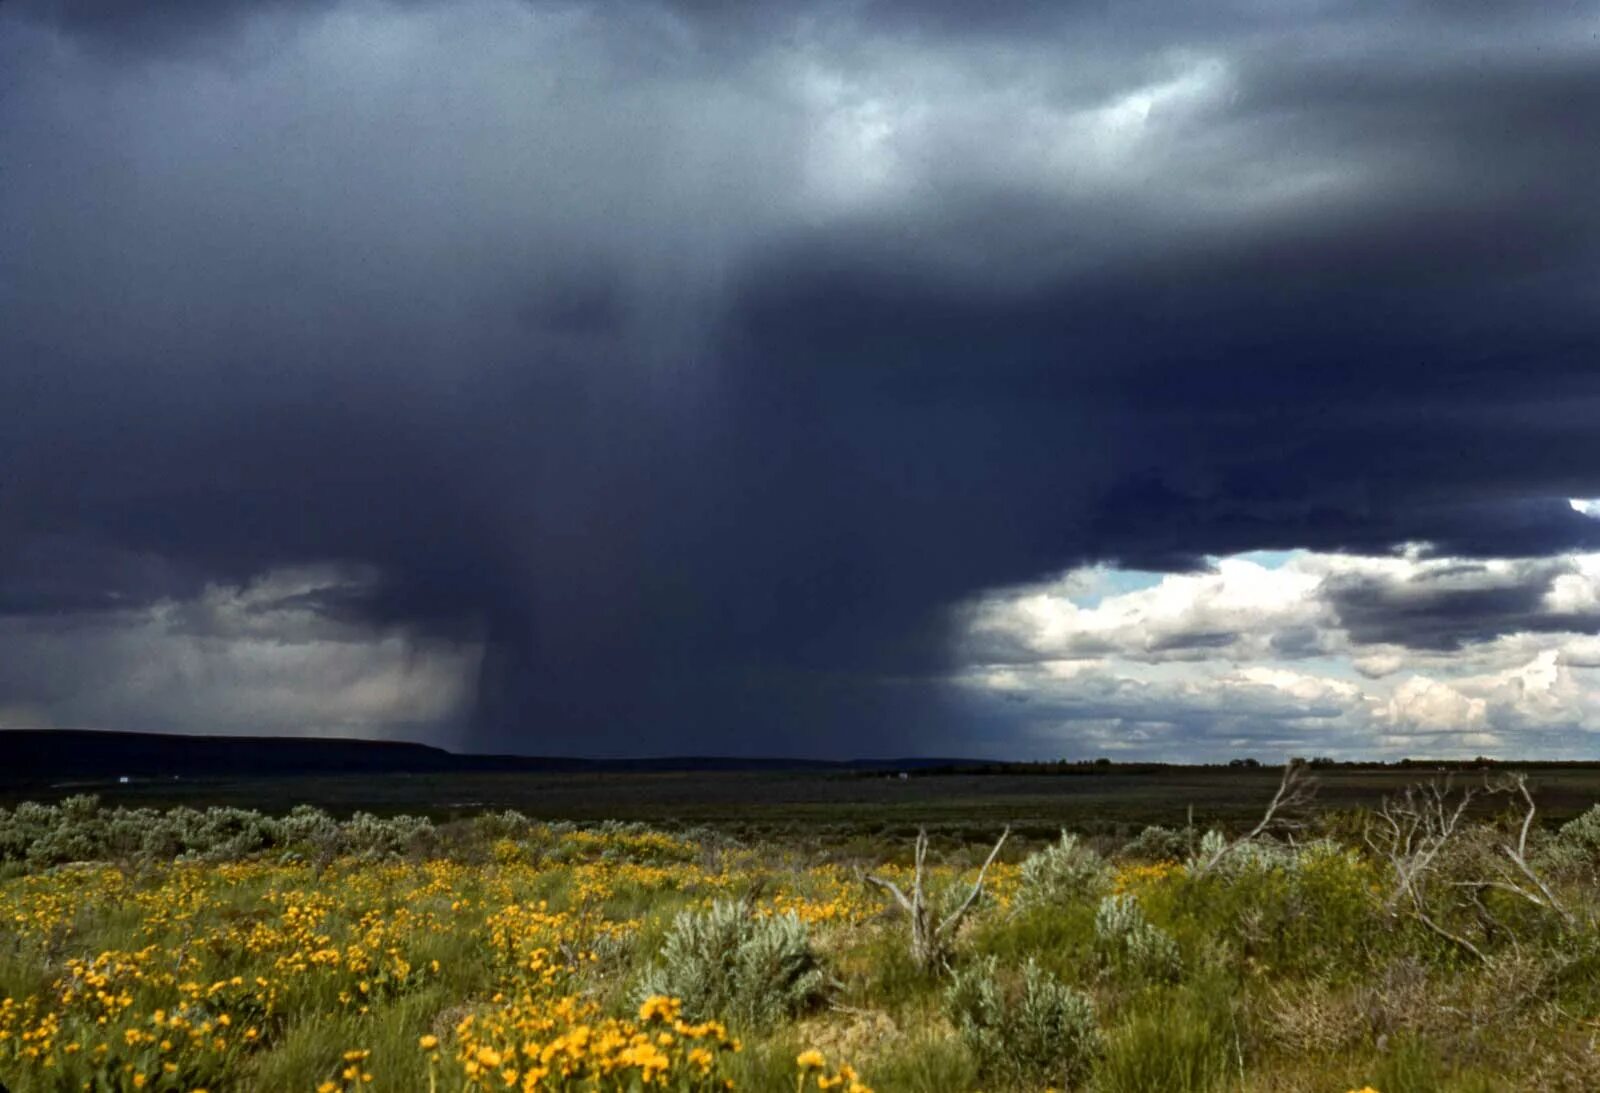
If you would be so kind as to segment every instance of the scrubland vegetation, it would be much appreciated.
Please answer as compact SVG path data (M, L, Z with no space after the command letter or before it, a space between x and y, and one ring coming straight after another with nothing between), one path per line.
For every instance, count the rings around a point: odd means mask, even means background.
M1229 831L1150 828L1130 840L1065 832L1055 841L884 840L872 847L738 840L714 831L661 831L635 824L546 824L509 812L448 823L359 815L343 821L306 807L276 817L239 809L115 810L83 797L0 812L0 1075L9 1090L405 1090L712 1090L946 1093L1087 1090L1097 1093L1196 1093L1209 1090L1413 1093L1600 1089L1600 807L1556 828L1538 824L1533 793L1514 776L1426 783L1370 812L1308 811L1303 771L1294 768L1261 822Z

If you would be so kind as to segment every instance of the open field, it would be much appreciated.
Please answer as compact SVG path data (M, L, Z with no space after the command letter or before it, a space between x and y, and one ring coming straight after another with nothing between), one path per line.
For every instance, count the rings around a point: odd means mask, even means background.
M1196 824L1226 826L1253 818L1270 798L1279 778L1276 770L1219 767L1115 768L1051 774L913 773L906 779L880 773L811 771L381 774L164 780L72 779L0 783L0 806L92 792L110 804L158 807L228 805L279 813L303 802L335 813L420 814L442 821L509 807L541 821L625 819L674 828L705 826L751 836L911 836L919 826L982 840L1007 823L1020 834L1047 837L1063 826L1090 833L1131 834L1148 824L1186 824L1191 807ZM1370 808L1431 772L1391 767L1318 770L1316 808L1331 811ZM1523 766L1539 796L1541 821L1551 823L1572 818L1600 798L1600 765Z
M1380 787L1325 779L1320 811L1292 796L1255 838L1242 835L1246 812L1264 822L1278 772L1190 775L1131 791L1110 776L1050 779L617 776L545 782L565 794L546 807L600 810L648 787L652 807L673 801L699 829L541 820L499 810L444 821L365 814L343 821L305 805L276 817L235 808L123 809L82 796L0 814L0 1079L14 1093L72 1090L248 1091L743 1090L765 1093L991 1093L1075 1089L1092 1093L1585 1091L1600 1088L1600 809L1564 825L1531 823L1516 781L1462 779L1426 807L1353 810L1348 799ZM1120 805L1179 823L1133 833L1133 821L1103 823L1093 836L1014 833L985 861L1002 816L1042 827L1075 806L1090 815L1121 790ZM318 790L339 807L377 803L340 779L237 786L244 792ZM921 872L901 826L938 821ZM783 838L734 830L758 789L770 798L750 823L782 829ZM530 781L477 777L448 788L525 793ZM1184 825L1191 798L1197 816L1236 817L1232 835Z

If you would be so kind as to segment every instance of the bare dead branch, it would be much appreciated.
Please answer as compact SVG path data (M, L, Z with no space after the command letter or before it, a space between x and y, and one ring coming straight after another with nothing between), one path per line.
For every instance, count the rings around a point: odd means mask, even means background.
M939 926L939 932L952 934L981 895L987 871L997 856L1009 835L1011 829L1008 825L988 855L971 890L965 899Z
M1527 859L1527 845L1536 815L1536 804L1521 772L1498 778L1485 777L1481 786L1457 786L1449 775L1407 789L1397 798L1386 798L1362 837L1371 851L1389 864L1395 883L1383 906L1390 915L1404 914L1479 960L1487 959L1482 949L1465 935L1446 928L1432 911L1445 892L1461 893L1453 905L1464 911L1469 903L1485 938L1491 940L1501 934L1509 938L1514 950L1521 950L1516 934L1490 912L1482 893L1493 890L1516 896L1554 914L1569 928L1577 921ZM1504 794L1515 797L1523 813L1514 839L1494 844L1502 863L1491 860L1480 867L1489 874L1450 879L1438 876L1443 853L1461 834L1463 817L1476 799Z
M988 869L998 855L1010 832L1009 825L989 853L972 888L959 906L941 922L936 922L934 912L927 900L926 867L928 840L926 829L919 830L914 849L913 877L910 896L896 883L869 873L862 878L865 882L890 894L907 914L911 925L911 950L914 962L923 970L930 970L946 962L949 948L962 921L981 896Z
M1304 820L1298 814L1315 798L1316 782L1310 777L1308 765L1304 760L1290 759L1285 765L1281 779L1259 822L1245 835L1226 844L1197 867L1195 875L1203 875L1217 866L1224 858L1276 828L1292 830L1304 826Z
M914 913L914 905L912 901L894 882L870 874L863 877L865 882L891 894L900 906L910 913Z
M1499 886L1515 892L1524 898L1557 914L1568 927L1575 924L1575 918L1565 907L1546 882L1540 877L1527 860L1527 841L1536 813L1536 805L1526 783L1526 776L1519 772L1508 776L1502 784L1503 791L1517 794L1523 802L1524 814L1515 845L1501 845L1500 849L1524 880L1532 886L1531 890L1516 882L1506 881Z
M1432 932L1455 945L1472 956L1481 963L1487 962L1487 958L1479 948L1463 936L1451 932L1445 929L1423 910L1419 907L1412 915L1415 919Z

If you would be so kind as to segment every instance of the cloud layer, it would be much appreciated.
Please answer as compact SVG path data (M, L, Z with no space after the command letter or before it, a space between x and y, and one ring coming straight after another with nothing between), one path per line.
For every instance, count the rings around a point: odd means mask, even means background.
M949 642L951 606L1092 563L1176 573L1255 549L1358 554L1371 565L1325 575L1302 623L1143 636L1176 643L1152 671L1244 641L1263 665L1338 631L1363 648L1458 658L1481 646L1595 630L1575 560L1600 550L1600 524L1565 499L1600 496L1597 261L1600 257L1600 11L1592 4L1087 5L544 3L521 0L287 0L250 4L15 2L0 10L0 406L0 603L7 646L51 682L48 702L13 673L0 702L112 727L135 716L92 666L103 634L138 664L176 664L167 616L307 570L363 575L302 608L359 643L387 699L343 710L330 677L326 710L269 702L219 668L213 710L154 687L136 719L143 727L393 725L485 748L568 753L1010 751L1035 746L1025 730L970 707L964 647ZM1400 693L1384 700L1458 715L1500 733L1487 691ZM1263 725L1328 699L1245 679L1236 692ZM254 638L234 637L246 678L294 675ZM382 649L437 666L403 682ZM1450 560L1463 575L1382 569Z
M340 599L364 595L371 575L316 569L274 572L244 586L208 586L192 599L66 615L0 619L0 725L15 728L115 728L154 731L412 738L426 735L447 745L458 741L471 704L477 652L470 646L421 644L397 634L380 635L338 620Z
M1086 751L1195 758L1230 749L1241 754L1418 755L1586 755L1600 722L1600 553L1511 562L1426 558L1414 550L1398 556L1373 557L1303 552L1227 557L1206 572L1176 575L1127 573L1102 567L1074 570L1046 584L985 594L961 615L962 678L974 704L1042 748L1050 746L1079 758Z

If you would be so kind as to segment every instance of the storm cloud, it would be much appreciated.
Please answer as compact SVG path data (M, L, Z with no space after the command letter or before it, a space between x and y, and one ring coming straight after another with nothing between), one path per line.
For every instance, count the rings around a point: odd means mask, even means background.
M0 706L13 720L107 727L398 733L481 749L555 753L1058 754L1123 742L1211 755L1243 740L1306 741L1300 713L1346 709L1342 692L1292 693L1254 679L1137 723L1102 681L986 704L971 679L1011 659L1018 635L972 639L971 605L1087 567L1195 575L1246 551L1299 551L1415 566L1330 575L1300 617L1270 630L1237 618L1138 636L1150 672L1248 647L1262 666L1348 640L1371 656L1426 657L1597 632L1593 605L1550 606L1600 544L1600 522L1567 499L1600 497L1600 201L1600 9L1591 4L1218 5L533 3L520 0L102 4L17 0L0 14ZM1497 700L1395 691L1388 726L1458 724L1464 749L1491 737ZM1039 736L1034 712L1044 700L1072 705L1075 737ZM1331 751L1375 742L1371 718L1328 727ZM302 678L298 699L275 705L269 685ZM1583 748L1582 734L1535 740L1547 752Z

